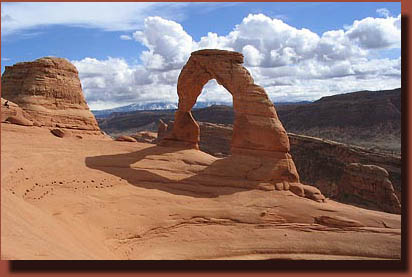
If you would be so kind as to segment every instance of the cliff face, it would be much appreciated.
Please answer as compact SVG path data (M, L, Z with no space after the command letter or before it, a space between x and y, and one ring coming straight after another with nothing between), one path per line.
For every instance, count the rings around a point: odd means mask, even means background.
M401 192L401 158L395 155L381 154L369 151L363 148L351 146L333 141L306 136L288 133L291 143L291 151L297 158L296 164L300 174L305 181L313 184L324 191L328 196L335 197L339 196L337 186L341 181L346 166L352 163L359 163L365 165L375 165L384 169L388 172L390 180L393 184L396 195L400 200Z
M6 67L1 79L2 97L16 104L27 113L30 120L36 123L36 125L50 127L57 127L76 130L82 130L100 132L100 130L96 120L90 111L83 95L77 69L69 62L63 58L49 57L44 57L31 62L25 62Z
M400 213L401 185L401 158L397 156L375 153L362 148L317 138L289 133L289 139L291 147L291 153L293 157L302 183L313 185L322 191L325 196L346 203L361 205L365 207L393 213ZM200 136L199 149L218 157L230 155L230 142L232 138L232 127L227 125L199 122L200 130ZM353 169L353 163L359 163L360 174L356 173ZM369 172L370 164L378 172L387 172L387 176L383 173L376 175L373 170ZM174 123L169 122L169 129Z
M357 201L361 204L367 202L366 206L370 205L378 207L382 210L388 212L401 214L401 205L394 191L393 185L389 179L389 174L385 169L375 165L365 165L358 163L350 163L345 166L344 172L338 184L338 198L352 202Z
M363 91L324 97L312 103L303 105L286 105L278 107L279 117L284 124L286 129L290 132L328 139L335 141L361 146L361 147L374 148L399 153L401 152L401 88L383 91Z

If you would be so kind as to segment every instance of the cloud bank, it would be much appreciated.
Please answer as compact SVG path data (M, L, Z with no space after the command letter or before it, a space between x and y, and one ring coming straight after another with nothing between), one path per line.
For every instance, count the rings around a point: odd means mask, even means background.
M249 69L257 84L263 85L273 101L314 100L322 96L364 89L374 90L400 87L401 65L401 57L393 59L379 57L379 51L400 48L401 40L400 15L394 17L382 10L383 19L369 17L354 21L351 25L339 30L331 30L319 35L307 29L298 29L278 19L269 17L263 14L249 14L225 36L210 32L196 41L183 28L179 23L157 16L146 17L140 29L129 35L124 35L121 39L132 39L148 48L140 54L141 64L134 66L128 65L125 60L110 58L103 60L87 58L73 62L78 69L87 100L92 108L104 108L138 102L163 101L177 102L176 84L179 72L193 50L208 48L217 48L242 52L245 57L245 66ZM214 82L209 82L205 88L199 99L213 101L230 101L232 96Z

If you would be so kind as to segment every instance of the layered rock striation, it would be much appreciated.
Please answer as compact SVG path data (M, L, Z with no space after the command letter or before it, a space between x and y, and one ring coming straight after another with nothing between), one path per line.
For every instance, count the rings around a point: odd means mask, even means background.
M388 173L385 169L375 165L365 165L358 163L351 163L346 166L343 174L338 185L339 199L350 198L350 202L358 202L366 206L371 205L379 207L383 211L387 212L401 214L401 205L396 195Z
M24 62L6 67L1 79L2 95L4 99L15 103L28 115L29 119L41 126L54 127L100 133L99 127L95 118L89 109L84 97L77 69L67 59L52 57L44 57L31 62Z

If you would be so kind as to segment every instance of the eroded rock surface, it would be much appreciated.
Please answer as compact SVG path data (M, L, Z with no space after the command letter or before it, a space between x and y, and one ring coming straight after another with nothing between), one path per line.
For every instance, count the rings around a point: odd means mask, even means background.
M145 131L140 131L133 135L130 136L135 139L137 142L148 143L155 143L155 142L157 138L157 134L153 132Z
M191 110L201 92L204 85L211 79L215 79L232 94L235 113L235 117L231 145L232 158L239 162L243 159L237 156L243 156L258 160L254 167L240 167L238 162L232 164L233 169L240 174L247 174L247 180L257 182L261 185L274 188L283 186L283 182L299 182L299 177L289 151L290 149L288 137L284 128L279 120L274 106L263 88L255 84L253 79L247 69L243 67L243 54L222 50L200 50L193 53L179 75L177 88L179 97L178 109L175 114L174 125L158 144L162 146L182 147L199 149L200 127L191 114Z
M217 158L198 150L161 147L142 143L120 143L102 140L59 139L53 136L47 128L28 127L11 124L2 124L1 157L2 164L1 185L1 258L14 260L57 259L75 260L150 259L243 259L312 259L316 260L337 259L400 259L402 246L401 239L401 216L359 208L329 200L324 204L297 196L289 190L269 191L239 187L239 182L252 185L239 170L231 166L235 162L247 167L260 164L257 157L239 155L237 161ZM228 175L228 168L232 177L216 176L220 173Z
M58 137L62 138L67 137L71 135L70 132L66 131L56 128L57 129L51 129L50 132L57 137Z
M365 165L358 163L351 163L346 166L342 177L338 186L339 194L339 198L357 198L353 201L358 201L362 203L369 202L369 205L373 205L379 207L381 210L392 213L401 213L401 205L396 195L392 184L389 179L389 174L385 169L375 165Z
M375 153L359 147L355 147L332 141L306 136L289 133L288 134L291 145L291 152L302 182L306 184L310 184L309 188L317 187L322 193L319 197L307 190L306 195L303 186L299 183L290 183L289 189L298 195L308 197L312 194L312 200L316 197L324 198L323 194L327 197L346 203L354 204L358 204L363 207L370 208L393 213L399 213L400 208L401 182L400 178L401 168L401 161L400 157L386 154ZM363 199L358 197L355 188L350 188L353 186L361 188L373 182L370 180L360 181L360 185L356 185L355 177L346 176L349 172L346 166L353 163L368 164L373 164L383 169L388 173L388 181L392 183L395 195L392 196L391 188L387 195L382 191L363 193ZM230 155L230 143L233 131L232 126L228 125L199 122L200 130L200 139L199 146L201 150L216 157L226 157ZM345 187L347 182L350 189L343 189L347 193L339 193L339 186ZM384 180L379 178L374 181L383 185ZM382 199L381 204L377 205L376 199ZM173 128L173 122L168 122L169 127ZM384 195L389 199L383 201ZM282 186L278 183L278 187Z
M18 105L33 121L37 122L37 126L55 127L69 129L86 131L92 133L100 134L100 129L94 116L90 111L83 95L81 84L78 76L78 72L74 65L65 59L53 57L44 57L31 62L26 62L18 63L12 66L7 65L1 79L2 95L3 98Z
M131 142L136 142L136 139L130 136L129 136L124 135L120 136L115 139L116 141Z
M178 84L179 105L175 117L174 131L164 140L163 145L172 140L184 142L188 144L192 144L194 148L198 148L199 136L199 127L190 112L202 90L203 86L211 79L215 79L232 94L235 113L234 130L231 147L233 153L252 153L248 150L258 150L285 153L289 151L289 141L285 130L279 120L273 104L263 88L255 84L253 79L248 71L243 65L243 54L222 50L200 50L193 53L179 75Z

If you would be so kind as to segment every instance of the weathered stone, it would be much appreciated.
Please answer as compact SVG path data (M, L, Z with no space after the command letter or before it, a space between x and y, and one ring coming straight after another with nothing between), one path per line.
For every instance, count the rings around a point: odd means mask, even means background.
M395 193L392 184L388 178L389 174L385 169L375 165L365 165L358 163L351 163L346 166L342 177L338 185L339 193L339 197L344 199L349 197L354 198L353 201L359 200L357 201L378 207L384 211L392 213L401 213L401 205Z
M236 52L209 49L193 52L187 63L183 68L179 76L177 88L179 97L178 109L175 114L175 120L173 125L158 144L162 146L192 148L199 149L200 127L192 116L191 111L204 86L209 80L214 79L232 94L235 113L231 150L233 156L257 157L257 168L251 168L250 163L242 163L242 158L235 159L238 164L233 165L233 170L245 175L247 180L255 181L259 184L273 184L268 187L284 190L284 182L299 182L299 177L292 158L288 153L290 148L287 134L278 118L274 106L263 88L255 84L253 79L248 71L243 65L243 55Z
M70 136L70 133L68 131L60 129L51 129L50 132L54 135L61 138Z
M289 183L289 190L295 194L299 196L304 197L305 195L304 191L303 184L299 183Z
M284 188L284 184L282 183L276 183L275 185L275 189L279 191L283 190Z
M25 126L33 126L33 122L21 116L11 116L7 118L6 121L10 123Z
M325 198L320 191L320 190L313 186L305 185L303 185L303 189L304 191L305 197L316 201L319 202L324 202L325 200Z
M289 141L286 132L278 118L273 104L263 88L255 84L247 69L243 67L243 55L236 52L209 49L193 52L187 63L183 68L179 76L178 83L179 106L175 116L175 124L172 132L162 141L161 145L167 145L169 140L193 143L195 148L199 141L199 126L193 119L190 112L202 90L203 86L211 79L215 79L232 94L235 112L235 118L232 142L232 153L244 154L242 150L260 150L278 152L289 152Z
M24 62L6 67L1 79L2 97L17 104L21 108L29 115L31 120L38 122L36 125L43 125L47 127L54 127L92 131L99 131L99 127L84 98L77 70L70 62L63 58L49 57L44 57L31 62Z
M135 139L137 142L148 143L155 143L155 142L157 138L156 133L145 131L141 131L134 134L130 136Z
M352 204L359 204L363 207L387 211L395 211L399 209L400 181L400 157L384 154L374 153L362 148L313 137L288 133L294 162L301 178L301 182L316 187L327 197L342 202ZM377 166L386 169L389 175L387 179L383 178L381 183L382 187L390 191L394 190L394 195L390 194L389 198L393 200L386 201L386 205L394 204L395 208L385 208L381 205L377 205L375 200L376 196L373 194L363 194L364 198L369 195L371 199L365 199L365 201L359 201L351 191L346 190L346 198L343 193L338 194L339 186L347 186L342 179L345 170L345 166L354 162L364 163L362 162L376 163ZM231 125L214 124L203 122L199 122L200 130L200 141L199 146L201 150L217 157L227 157L230 153L230 143L232 135L232 129ZM265 151L260 151L260 156L274 156L273 152ZM303 188L292 188L299 194L305 195ZM386 176L384 172L374 169L377 176ZM290 190L289 186L289 182L283 182L284 186L284 190ZM253 171L248 176L258 175ZM170 127L173 127L173 122L169 122ZM258 150L248 150L256 153ZM247 154L246 150L242 151Z
M130 136L127 136L123 135L118 137L114 140L117 141L132 142L137 142L136 139Z
M315 217L315 223L327 226L340 228L355 227L364 227L364 225L360 222L356 220L351 219L339 216L317 216L319 217Z
M159 119L158 123L158 127L157 138L159 140L163 139L163 138L165 135L168 129L168 125L164 122L162 121L164 120Z
M23 110L15 103L11 101L1 98L1 122L6 122L14 124L18 124L16 123L10 122L14 120L9 121L7 120L11 117L15 117L21 119L23 119L27 124L27 126L31 126L34 125L35 121ZM33 124L28 123L28 121L32 122ZM24 124L19 124L22 125L26 125Z

